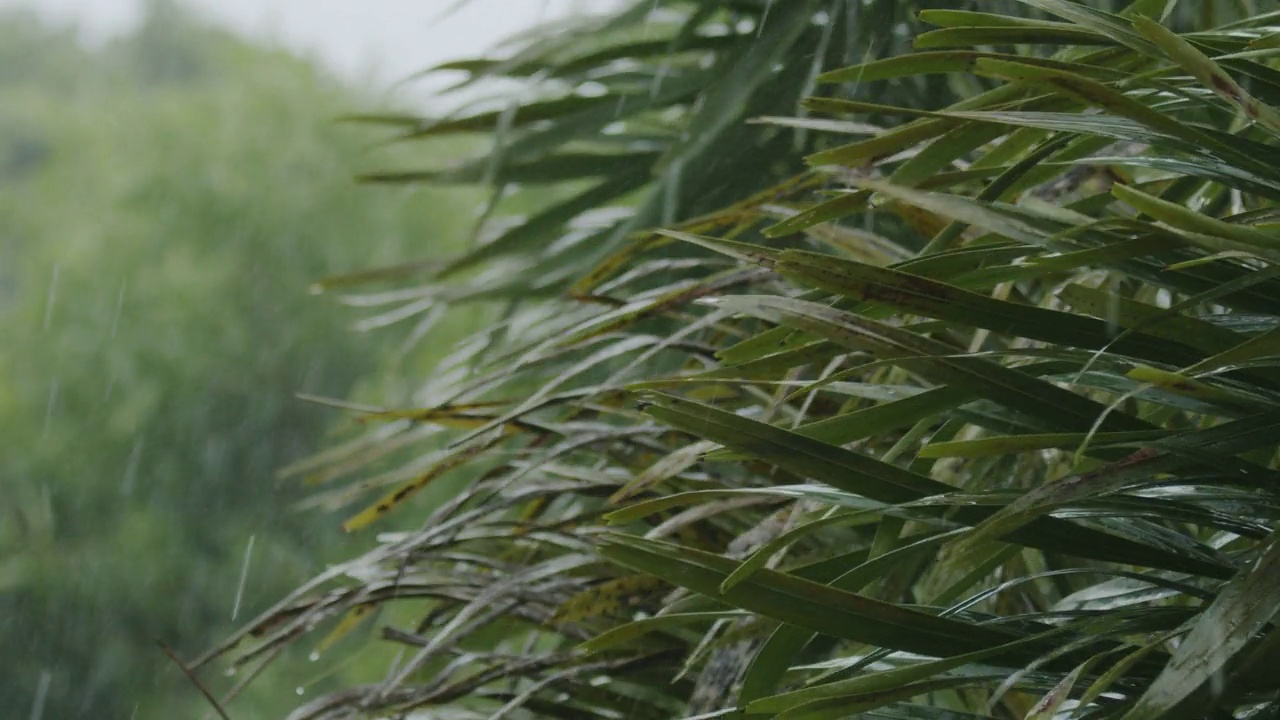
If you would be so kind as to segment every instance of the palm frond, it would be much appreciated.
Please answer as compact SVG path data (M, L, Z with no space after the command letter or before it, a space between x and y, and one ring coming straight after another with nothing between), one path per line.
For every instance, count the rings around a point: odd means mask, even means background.
M458 168L378 174L380 181L489 182L495 193L480 234L506 206L551 188L551 200L444 266L418 268L431 277L407 302L505 298L506 314L420 392L421 406L369 416L387 424L374 444L407 470L362 486L366 444L324 458L357 498L381 484L398 484L348 520L350 530L402 514L405 501L444 473L461 473L460 490L414 529L384 536L369 554L327 573L254 622L252 658L360 607L402 605L417 624L383 630L405 653L383 683L315 702L295 717L335 717L352 709L382 717L448 704L466 717L672 717L691 710L785 718L904 717L1253 717L1275 712L1278 685L1258 668L1275 654L1277 470L1280 330L1275 122L1274 13L1236 14L1144 0L1114 12L1062 0L976 3L982 11L946 9L947 3L642 2L581 32L533 40L509 58L453 64L477 84L496 77L530 82L520 101L440 120L385 119L403 139L492 130L492 153ZM452 434L444 449L428 425Z

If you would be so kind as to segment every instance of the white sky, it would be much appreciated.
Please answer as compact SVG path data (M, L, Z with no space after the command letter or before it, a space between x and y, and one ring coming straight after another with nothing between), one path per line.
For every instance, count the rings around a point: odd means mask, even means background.
M617 0L468 0L458 11L439 19L457 0L184 0L202 12L250 36L280 41L292 48L318 58L349 79L366 79L372 76L387 84L424 68L446 60L477 56L496 42L535 23L585 9L607 7ZM31 6L54 18L76 21L90 38L102 38L128 29L139 17L144 0L0 0L0 6Z

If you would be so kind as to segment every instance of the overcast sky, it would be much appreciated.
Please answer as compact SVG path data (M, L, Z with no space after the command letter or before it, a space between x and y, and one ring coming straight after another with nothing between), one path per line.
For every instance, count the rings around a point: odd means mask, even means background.
M609 7L614 0L467 0L458 11L439 19L457 0L185 0L189 4L251 36L280 41L297 50L319 58L350 79L367 78L371 70L380 81L388 84L413 72L445 60L475 56L499 40L544 19L552 19L583 8ZM75 20L90 38L102 38L128 29L139 17L144 0L0 0L0 6L31 6L52 17Z

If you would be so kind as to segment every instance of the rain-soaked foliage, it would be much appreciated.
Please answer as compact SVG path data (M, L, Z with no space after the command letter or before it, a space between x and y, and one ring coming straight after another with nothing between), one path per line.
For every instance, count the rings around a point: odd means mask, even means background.
M75 33L15 12L0 16L0 435L0 716L28 718L197 718L208 706L157 643L190 657L323 565L336 534L326 516L290 509L303 496L295 485L276 482L275 471L320 446L336 420L331 409L296 399L295 393L350 399L359 380L395 363L398 338L350 331L358 316L310 296L307 285L318 277L458 241L467 194L362 192L348 180L366 152L364 140L331 121L339 112L370 99L345 90L304 62L196 23L171 4L155 3L138 31L95 50L80 46ZM296 697L265 693L245 704L238 717L278 715ZM461 315L435 328L440 337L460 336Z
M654 718L1213 718L1276 717L1280 544L1275 533L1280 422L1278 239L1280 100L1280 11L1274 2L979 0L964 3L897 0L638 0L613 13L530 33L492 55L443 66L484 99L449 116L363 115L403 149L440 137L485 137L485 150L459 165L401 163L365 178L386 183L474 184L491 191L477 245L444 263L391 266L320 284L344 292L365 281L364 302L408 323L477 298L506 300L501 316L430 373L410 403L350 409L370 433L293 468L345 509L344 529L378 545L316 576L195 663L202 673L224 658L254 673L280 648L302 643L323 666L375 665L360 637L396 651L377 680L304 702L290 718ZM533 211L515 215L509 204L551 187L564 191ZM427 513L412 501L444 483L459 491Z

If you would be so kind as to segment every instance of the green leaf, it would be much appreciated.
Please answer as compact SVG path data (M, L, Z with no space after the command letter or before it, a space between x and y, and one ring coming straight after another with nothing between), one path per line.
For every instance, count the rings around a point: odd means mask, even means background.
M1205 685L1221 679L1218 675L1280 611L1280 536L1274 533L1259 557L1220 591L1216 599L1200 614L1190 632L1180 644L1163 672L1124 716L1124 720L1151 720L1197 717L1205 712L1203 706L1197 707L1205 698L1196 692Z
M868 598L773 570L762 569L720 596L719 587L738 563L728 558L671 544L614 534L605 536L601 554L626 567L655 575L675 584L765 616L835 637L934 656L947 656L1005 645L1018 638L1015 634L936 616ZM1021 653L1008 653L1015 658Z
M1073 450L1088 442L1091 447L1103 447L1114 444L1130 444L1157 439L1169 434L1165 431L1154 430L1119 433L1097 433L1092 435L1085 433L1033 434L991 437L973 440L930 443L920 449L919 456L928 458L955 457L973 458L1020 453L1035 450L1054 448Z
M751 713L776 713L817 701L887 692L903 686L910 686L964 667L982 664L989 659L1007 653L1059 641L1064 631L1059 629L1014 641L1002 647L991 648L944 659L918 662L896 669L867 673L851 679L830 682L753 701L746 709Z
M1198 213L1179 204L1166 201L1122 185L1116 185L1111 189L1114 196L1138 210L1166 223L1175 228L1189 232L1188 239L1195 243L1201 235L1217 240L1225 240L1230 248L1247 250L1280 263L1280 238L1239 224L1229 223Z
M1156 44L1203 85L1240 109L1248 117L1274 132L1280 130L1280 113L1251 95L1211 59L1192 44L1154 20L1141 16L1134 19L1133 25L1146 38Z
M804 30L809 26L813 9L813 0L793 0L775 8L770 14L756 42L746 43L741 54L724 59L728 69L725 75L705 92L701 106L690 120L681 141L673 145L658 166L659 172L668 167L675 158L692 156L704 149L727 128L745 114L753 93L773 75L776 65L784 59Z
M1148 336L1132 335L1117 340L1105 322L1073 314L998 300L934 280L888 268L879 268L849 260L799 251L785 251L774 265L777 271L812 286L859 300L887 305L901 311L1070 347L1101 349L1151 360L1191 363L1203 358L1186 348Z
M914 46L923 49L985 45L1032 44L1083 45L1110 44L1110 40L1104 36L1087 30L1069 27L1040 26L1036 27L971 27L949 28L922 33L915 38Z
M799 476L821 481L837 489L887 504L897 504L957 491L952 486L849 450L817 441L799 434L705 405L667 395L653 394L645 412L669 425L780 467ZM1226 568L1164 551L1052 518L1039 517L1033 525L1013 531L1006 539L1033 547L1050 549L1069 554L1145 566L1175 568L1219 577ZM993 509L975 506L961 506L951 514L951 520L976 525L992 514Z
M1226 160L1264 176L1270 173L1265 164L1241 149L1242 143L1231 141L1187 123L1181 122L1103 84L1076 74L1053 69L1033 66L1024 63L983 59L978 61L978 70L1010 79L1027 81L1051 87L1117 115L1128 118L1163 135L1180 140L1193 148L1203 148Z
M903 329L814 303L770 296L730 296L716 299L716 305L729 310L747 313L820 335L851 349L867 351L878 357L906 365L937 384L981 388L986 397L1027 416L1044 429L1066 431L1088 431L1107 408L1101 404L979 357L966 356L939 342ZM1147 423L1114 411L1103 425L1110 429L1123 430L1148 429Z
M525 222L452 262L437 272L436 277L442 280L490 260L514 253L530 253L542 249L566 223L585 212L617 198L642 186L647 182L647 177L631 174L605 180L594 187L570 199L547 208Z
M1079 26L1109 37L1116 42L1144 54L1149 55L1155 53L1154 46L1133 30L1130 24L1120 17L1085 5L1067 0L1018 0L1019 2L1065 19Z
M633 621L611 628L578 646L585 652L597 652L627 644L646 635L670 628L719 620L747 617L747 613L732 611L715 611L709 612L671 613Z

